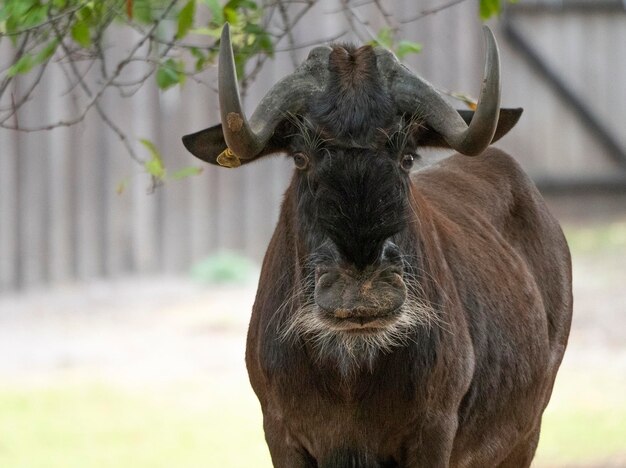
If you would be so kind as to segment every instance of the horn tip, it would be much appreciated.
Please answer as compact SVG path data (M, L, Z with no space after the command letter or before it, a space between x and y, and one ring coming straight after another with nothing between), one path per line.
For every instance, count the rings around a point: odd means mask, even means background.
M229 41L230 39L230 26L228 22L225 22L222 29L221 38L222 41Z
M485 37L488 41L491 40L495 42L495 36L492 30L489 26L485 25L483 25L482 28L483 33Z

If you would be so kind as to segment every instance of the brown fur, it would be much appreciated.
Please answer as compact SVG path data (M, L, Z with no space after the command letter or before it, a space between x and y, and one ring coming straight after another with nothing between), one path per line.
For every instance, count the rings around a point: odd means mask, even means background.
M251 161L277 151L305 155L309 164L296 170L282 205L280 218L265 257L249 329L246 356L250 380L262 406L266 438L274 465L282 468L484 467L529 467L538 442L541 421L567 341L572 309L570 256L563 234L530 180L511 157L494 148L471 158L458 154L411 177L405 164L420 147L447 145L445 138L428 125L428 115L400 113L385 75L377 70L377 56L370 46L334 45L329 60L329 76L322 91L311 96L300 115L289 115L278 125L264 148ZM184 137L185 146L195 155L214 165L226 147L221 125ZM522 109L501 109L495 140L507 133L518 120ZM460 111L466 123L474 119L474 112Z
M330 70L339 76L339 82L343 91L356 93L362 87L364 83L369 83L372 79L378 75L374 50L371 46L367 45L356 49L348 46L348 48L338 45L333 48L329 58L329 66Z
M246 359L250 380L262 406L266 437L275 467L477 467L529 467L537 444L541 421L567 341L572 308L570 256L564 237L532 183L511 158L497 149L490 149L475 159L457 155L412 176L410 236L419 246L423 261L420 281L424 296L441 313L441 324L418 334L413 344L381 356L374 366L347 379L330 366L312 360L307 345L280 342L272 332L275 323L290 312L282 307L302 275L303 250L295 223L296 202L294 184L287 191L280 218L265 258L249 330Z

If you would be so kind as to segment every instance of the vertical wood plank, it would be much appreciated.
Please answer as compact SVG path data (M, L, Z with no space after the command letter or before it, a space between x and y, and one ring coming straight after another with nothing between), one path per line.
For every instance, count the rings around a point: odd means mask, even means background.
M19 284L20 267L19 262L19 238L18 234L19 216L19 185L21 180L19 176L19 158L18 137L17 133L9 130L0 129L0 292L17 288ZM5 40L0 47L3 51L8 50L8 44Z
M106 157L106 154L102 154L100 135L104 130L103 125L93 109L77 127L77 135L79 151L76 157L77 175L76 185L77 189L77 198L76 202L77 212L77 274L80 279L88 279L98 277L103 273L102 250L102 242L103 238L101 208L101 180L102 176L99 158ZM79 108L84 107L84 99Z
M48 208L47 190L49 167L49 156L47 151L46 134L39 132L20 132L18 136L19 154L18 176L21 180L19 187L19 203L18 207L19 219L19 251L21 267L21 285L27 288L43 285L47 278L47 247L46 238L47 234ZM37 98L21 108L18 115L21 127L42 125L45 121L45 104L49 90L43 89ZM16 91L27 89L33 77L25 76L16 80Z
M133 187L135 182L134 175L144 169L133 160L117 135L107 127L103 131L105 153L103 157L105 165L102 174L103 207L102 216L104 224L103 228L104 274L111 277L131 271L132 260L131 245ZM132 118L134 105L131 100L122 98L115 93L109 93L103 103L103 107L108 116L113 119L119 128L127 130L132 128ZM133 138L132 131L129 137Z
M190 188L189 202L190 246L191 263L201 259L217 248L217 212L219 208L217 197L217 187L218 169L196 158L182 148L183 156L181 160L185 166L190 165L201 167L203 170L202 174L191 178L189 182ZM219 117L217 97L213 91L203 86L198 86L193 88L189 87L183 91L184 101L189 104L185 108L184 128L181 129L181 135L192 133L219 123Z
M49 144L47 157L50 161L48 198L49 202L50 223L48 233L50 281L54 283L68 281L73 275L73 261L74 251L72 227L72 172L71 168L73 156L71 146L73 129L61 127L54 130L47 134ZM47 107L48 111L47 116L50 122L69 119L75 110L74 106L67 106L68 96L62 96L63 90L67 88L67 79L60 69L56 67L49 70L50 93Z
M133 267L136 272L155 272L161 264L161 235L159 217L159 190L149 193L152 185L150 176L144 173L140 173L134 178L132 186L132 245ZM158 145L159 139L158 130L159 97L157 87L146 84L138 91L133 99L132 116L133 136L136 142L140 139L148 139ZM139 153L147 156L147 150L142 146L138 144L136 146Z
M170 180L160 189L162 200L162 214L161 218L162 240L161 246L162 252L162 268L166 271L182 271L190 261L190 245L191 239L189 217L189 206L187 202L189 195L189 179L180 181ZM160 93L160 120L159 145L162 149L165 166L171 172L181 169L187 162L187 158L183 154L184 148L181 142L181 137L184 131L184 127L181 123L186 110L178 104L182 101L181 90L177 88Z

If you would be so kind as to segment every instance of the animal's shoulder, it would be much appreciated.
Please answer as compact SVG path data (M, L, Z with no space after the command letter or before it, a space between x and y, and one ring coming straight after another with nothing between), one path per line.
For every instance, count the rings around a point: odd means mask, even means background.
M479 156L471 157L458 154L453 155L438 163L415 173L413 180L415 187L428 199L454 202L461 201L465 204L475 204L482 206L512 202L525 194L534 193L536 190L532 182L515 159L503 151L496 148L489 148Z
M474 218L478 215L495 226L501 226L518 207L524 206L533 210L544 204L533 183L520 166L511 156L496 148L490 148L479 156L471 157L456 154L430 167L416 173L412 180L415 188L432 207L450 219L462 223L464 218Z

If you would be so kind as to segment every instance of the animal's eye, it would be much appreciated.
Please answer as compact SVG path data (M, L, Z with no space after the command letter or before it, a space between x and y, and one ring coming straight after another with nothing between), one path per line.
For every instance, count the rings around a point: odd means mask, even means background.
M305 170L308 166L309 164L309 160L308 156L303 153L296 153L293 155L294 163L297 169L301 170Z
M402 157L400 165L405 171L409 171L412 167L414 162L414 155L412 154L406 154Z

